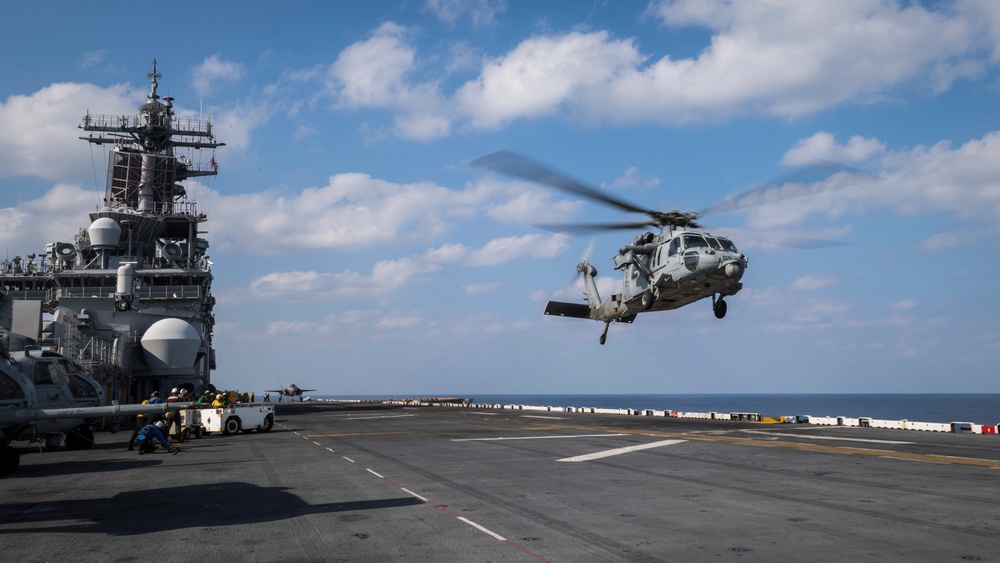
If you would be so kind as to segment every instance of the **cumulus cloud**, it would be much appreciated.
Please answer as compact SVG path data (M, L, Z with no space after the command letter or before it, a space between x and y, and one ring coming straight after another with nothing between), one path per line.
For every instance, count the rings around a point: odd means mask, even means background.
M513 261L524 257L539 258L549 258L557 255L568 249L568 237L563 234L544 235L536 233L519 236L501 237L490 241L480 249L473 250L460 244L448 244L430 250L424 255L428 260L439 262L461 262L470 266L493 266Z
M793 148L786 152L781 161L782 164L791 166L808 164L823 160L854 163L861 162L884 152L886 148L885 144L877 139L858 136L852 136L845 145L838 144L832 134L825 132L818 132L809 138L800 140Z
M246 73L243 64L223 60L218 53L208 57L199 65L191 69L191 84L196 93L200 96L206 96L212 93L224 85L238 83Z
M346 299L384 295L409 283L423 281L426 275L441 270L439 265L420 261L409 258L380 261L375 264L370 275L365 275L349 270L338 273L325 273L313 271L275 272L260 277L252 281L249 286L250 293L257 299L275 300L306 301L321 299Z
M110 115L134 115L146 94L124 84L103 88L89 84L57 83L29 95L13 95L0 105L0 176L31 175L50 180L68 182L80 181L80 170L92 170L91 153L86 143L78 139L81 133L78 127L88 111ZM102 169L105 165L101 151L97 151L97 169Z
M400 137L427 140L440 137L450 133L450 119L444 115L444 101L433 82L409 82L410 77L416 70L416 50L409 41L407 28L392 22L386 22L372 32L371 38L352 44L343 50L328 70L326 92L335 99L336 106L351 109L376 107L397 110L395 121L396 132Z
M697 56L685 58L641 50L634 39L614 37L604 30L541 34L525 39L507 52L481 58L478 75L449 91L441 90L449 73L469 66L467 57L456 67L453 56L443 63L443 73L433 77L436 55L420 56L408 28L391 22L384 23L367 38L344 48L329 70L327 92L340 108L377 108L393 112L393 135L420 140L439 138L461 128L498 129L515 120L559 116L581 123L609 122L626 124L652 122L670 125L751 115L798 117L844 103L876 103L892 97L897 90L917 88L934 94L948 89L957 79L980 77L985 67L980 55L982 44L997 41L1000 16L987 2L966 2L961 9L934 10L922 5L883 0L824 4L680 0L653 2L646 13L671 28L706 27L712 32L711 40ZM446 21L456 21L489 4L431 0L427 8ZM853 139L838 151L853 159L880 151L869 139ZM798 152L822 152L822 137Z
M214 238L222 244L234 244L263 253L274 253L283 249L322 248L360 249L382 244L431 240L449 231L456 222L475 215L492 194L488 186L479 184L463 190L452 190L429 183L399 184L373 178L366 174L346 173L332 176L327 186L305 189L295 195L272 192L214 196L212 224Z

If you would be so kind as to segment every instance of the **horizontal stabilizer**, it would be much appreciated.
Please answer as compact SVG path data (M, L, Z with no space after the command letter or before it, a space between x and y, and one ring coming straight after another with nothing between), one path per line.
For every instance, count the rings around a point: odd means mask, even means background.
M591 319L591 313L589 305L585 304L547 301L544 313L547 315L553 315L565 317Z

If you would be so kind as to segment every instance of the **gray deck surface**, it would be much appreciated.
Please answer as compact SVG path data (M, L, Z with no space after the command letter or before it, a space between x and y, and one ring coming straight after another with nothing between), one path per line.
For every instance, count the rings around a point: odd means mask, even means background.
M293 405L279 404L275 429L268 434L213 435L184 443L187 451L139 456L124 449L130 432L98 433L96 447L82 452L22 450L21 468L0 480L0 561L464 561L1000 561L1000 436L791 425L694 421L648 417L431 408L354 409L318 404ZM599 458L580 457L627 447L631 451Z

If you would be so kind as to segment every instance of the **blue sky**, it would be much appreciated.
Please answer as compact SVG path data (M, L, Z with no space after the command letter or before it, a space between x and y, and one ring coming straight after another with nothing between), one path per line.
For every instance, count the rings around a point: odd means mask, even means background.
M104 154L77 138L84 112L133 115L149 90L145 75L157 58L161 89L183 114L211 116L224 147L215 152L220 176L187 188L206 214L215 276L217 385L258 390L292 382L328 394L404 395L510 393L998 392L997 234L1000 229L1000 4L986 0L923 3L868 0L825 2L680 1L560 2L422 0L407 2L17 3L6 7L0 30L0 234L9 255L40 251L46 242L71 239L103 196ZM599 346L600 323L542 316L545 299L579 300L574 267L591 243L603 296L618 280L610 258L634 233L570 237L532 227L547 222L631 220L618 212L467 166L468 161L500 149L514 150L648 208L693 211L821 158L852 165L874 175L872 183L711 218L712 231L730 235L751 260L741 293L729 299L728 317L716 320L707 301L611 327L607 345ZM847 242L835 248L796 250L766 243L772 232Z

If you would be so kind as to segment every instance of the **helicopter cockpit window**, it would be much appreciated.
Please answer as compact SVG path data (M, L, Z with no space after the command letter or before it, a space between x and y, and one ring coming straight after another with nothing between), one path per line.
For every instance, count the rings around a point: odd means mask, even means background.
M18 399L25 400L25 395L23 390L13 378L6 374L0 372L0 400Z
M68 359L57 359L56 361L64 373L69 374L76 373L80 370L75 363Z
M705 239L705 238L700 235L690 234L685 234L683 238L685 249L700 248L698 247L705 248L709 247L709 245Z
M75 374L70 374L68 377L70 391L74 398L81 399L98 398L98 393L94 386L79 375Z
M670 242L668 249L668 256L676 255L679 250L680 244L680 238L673 238Z
M39 361L34 364L33 382L37 385L57 385L61 383L57 367L53 362L43 361Z
M724 250L723 246L719 240L713 237L706 237L710 247L715 250Z
M733 243L728 239L720 237L718 240L722 246L724 250L735 253L739 252Z

